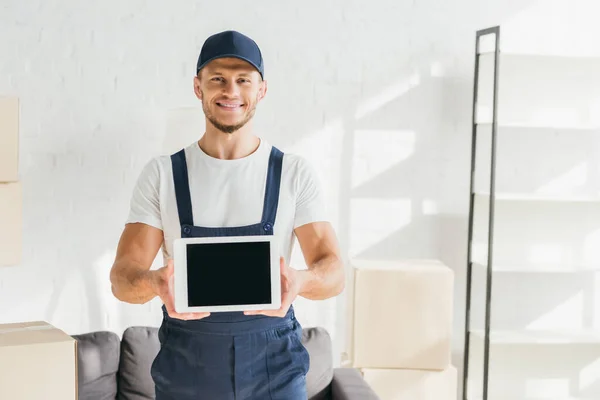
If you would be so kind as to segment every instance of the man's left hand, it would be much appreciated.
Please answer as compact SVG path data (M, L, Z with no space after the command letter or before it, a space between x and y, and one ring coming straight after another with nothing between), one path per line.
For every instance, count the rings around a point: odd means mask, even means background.
M281 291L282 299L280 308L275 310L253 310L244 312L245 315L263 315L275 317L284 317L287 313L291 305L302 289L302 276L301 272L285 265L285 259L280 256L281 286Z

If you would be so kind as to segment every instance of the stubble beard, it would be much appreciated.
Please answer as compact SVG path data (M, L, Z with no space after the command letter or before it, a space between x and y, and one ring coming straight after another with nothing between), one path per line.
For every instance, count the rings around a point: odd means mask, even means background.
M237 131L247 124L248 121L254 116L256 108L256 104L252 105L252 107L246 114L242 121L236 124L232 125L227 125L219 121L210 111L203 97L202 101L202 105L203 111L206 117L210 122L213 125L220 131L229 134L231 134Z

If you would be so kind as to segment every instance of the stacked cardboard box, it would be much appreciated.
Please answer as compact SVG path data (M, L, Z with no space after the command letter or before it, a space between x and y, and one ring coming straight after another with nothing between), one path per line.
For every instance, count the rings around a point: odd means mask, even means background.
M352 331L349 352L352 367L360 369L365 379L383 400L457 400L457 370L451 363L451 339L453 312L453 295L454 275L452 270L437 260L419 260L398 262L388 261L352 260L355 282L352 310Z
M21 323L0 324L0 399L39 400L43 399L54 400L76 400L78 396L77 355L77 343L75 339L62 331L43 321Z
M17 98L11 97L0 97L0 266L10 266L19 264L21 260L22 248L22 190L18 172L19 154L19 102Z

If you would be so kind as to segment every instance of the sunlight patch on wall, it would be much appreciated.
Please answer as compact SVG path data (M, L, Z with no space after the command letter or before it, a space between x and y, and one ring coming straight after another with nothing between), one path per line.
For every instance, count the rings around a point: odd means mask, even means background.
M412 217L412 203L410 199L364 199L355 199L351 201L350 224L350 257L355 256L375 245L380 243L396 232L409 225Z
M530 378L525 381L525 396L528 398L552 398L552 399L564 396L568 398L570 391L570 384L569 379L549 378Z
M557 306L539 316L534 320L527 324L526 329L539 330L551 330L555 329L562 330L566 326L583 328L583 314L585 297L583 291L580 291L570 297Z
M300 155L308 161L318 175L326 201L327 212L334 227L338 227L338 216L337 214L338 206L342 200L340 197L340 181L343 171L344 164L342 158L344 134L344 127L342 118L337 118L328 122L320 129L308 135L302 137L293 145L286 148L286 151Z
M565 260L568 255L564 253L566 252L562 247L552 244L532 244L530 248L528 260L529 264L548 264L553 265Z
M579 388L580 391L585 391L589 389L593 386L596 386L600 384L600 357L581 369L578 376Z
M589 110L589 116L590 124L593 126L600 126L600 98L596 98L590 101Z
M600 49L597 45L597 39L600 34L600 26L597 22L597 16L600 12L600 3L596 0L546 0L533 3L502 23L502 52L573 56L600 56Z
M585 126L588 120L587 118L582 118L580 114L580 110L576 108L555 107L545 106L543 108L532 110L526 124L532 126L546 126L550 125L554 128L570 128L574 126Z
M587 234L583 242L583 264L588 265L593 265L600 266L600 229Z
M414 131L391 130L356 130L354 136L354 153L352 171L352 187L354 188L363 184L371 180L385 171L413 155L415 149L416 135Z
M434 200L430 199L424 199L422 202L422 214L425 215L435 215L439 214L439 211L438 202Z
M447 75L446 70L444 64L440 61L435 61L437 62L433 62L430 66L430 75L433 77L443 77Z
M557 176L549 182L539 187L535 192L539 194L550 195L563 195L566 193L572 193L579 187L583 187L586 183L588 179L588 167L586 163L580 163L569 170Z
M403 95L420 84L420 73L414 73L398 83L390 85L384 90L363 102L357 109L355 116L356 119L360 119L375 111L376 111Z

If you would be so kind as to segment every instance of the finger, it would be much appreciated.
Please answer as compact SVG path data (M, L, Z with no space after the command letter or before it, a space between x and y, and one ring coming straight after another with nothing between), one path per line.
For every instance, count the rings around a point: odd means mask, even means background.
M274 317L285 317L289 309L290 305L289 301L286 299L287 300L283 301L281 306L279 309L271 310L253 310L245 311L244 314L247 315L262 315Z
M206 313L178 313L174 312L169 314L170 317L174 319L185 320L195 320L202 319L208 316Z
M205 318L209 316L210 314L209 312L187 313L179 313L173 310L168 311L169 318L170 317L175 319L186 320L196 320Z
M276 310L276 315L282 317L284 317L287 313L291 305L292 300L292 296L290 292L286 291L283 296L281 305L279 309L280 310Z
M190 320L201 319L206 317L211 314L208 312L200 312L196 313L192 312L186 313L180 313L175 310L174 303L171 297L165 304L168 314L172 318L184 320Z
M286 276L287 270L285 264L285 259L282 257L280 257L280 271L282 275Z
M173 259L169 259L167 263L167 274L169 277L173 275L174 273L174 263Z
M254 311L249 311L245 312L245 315L250 315L248 316L257 315L263 315L271 317L279 317L281 313L280 314L280 310L252 310Z
M186 313L182 314L186 320L193 320L202 319L207 317L211 314L208 312L198 312L196 313Z

